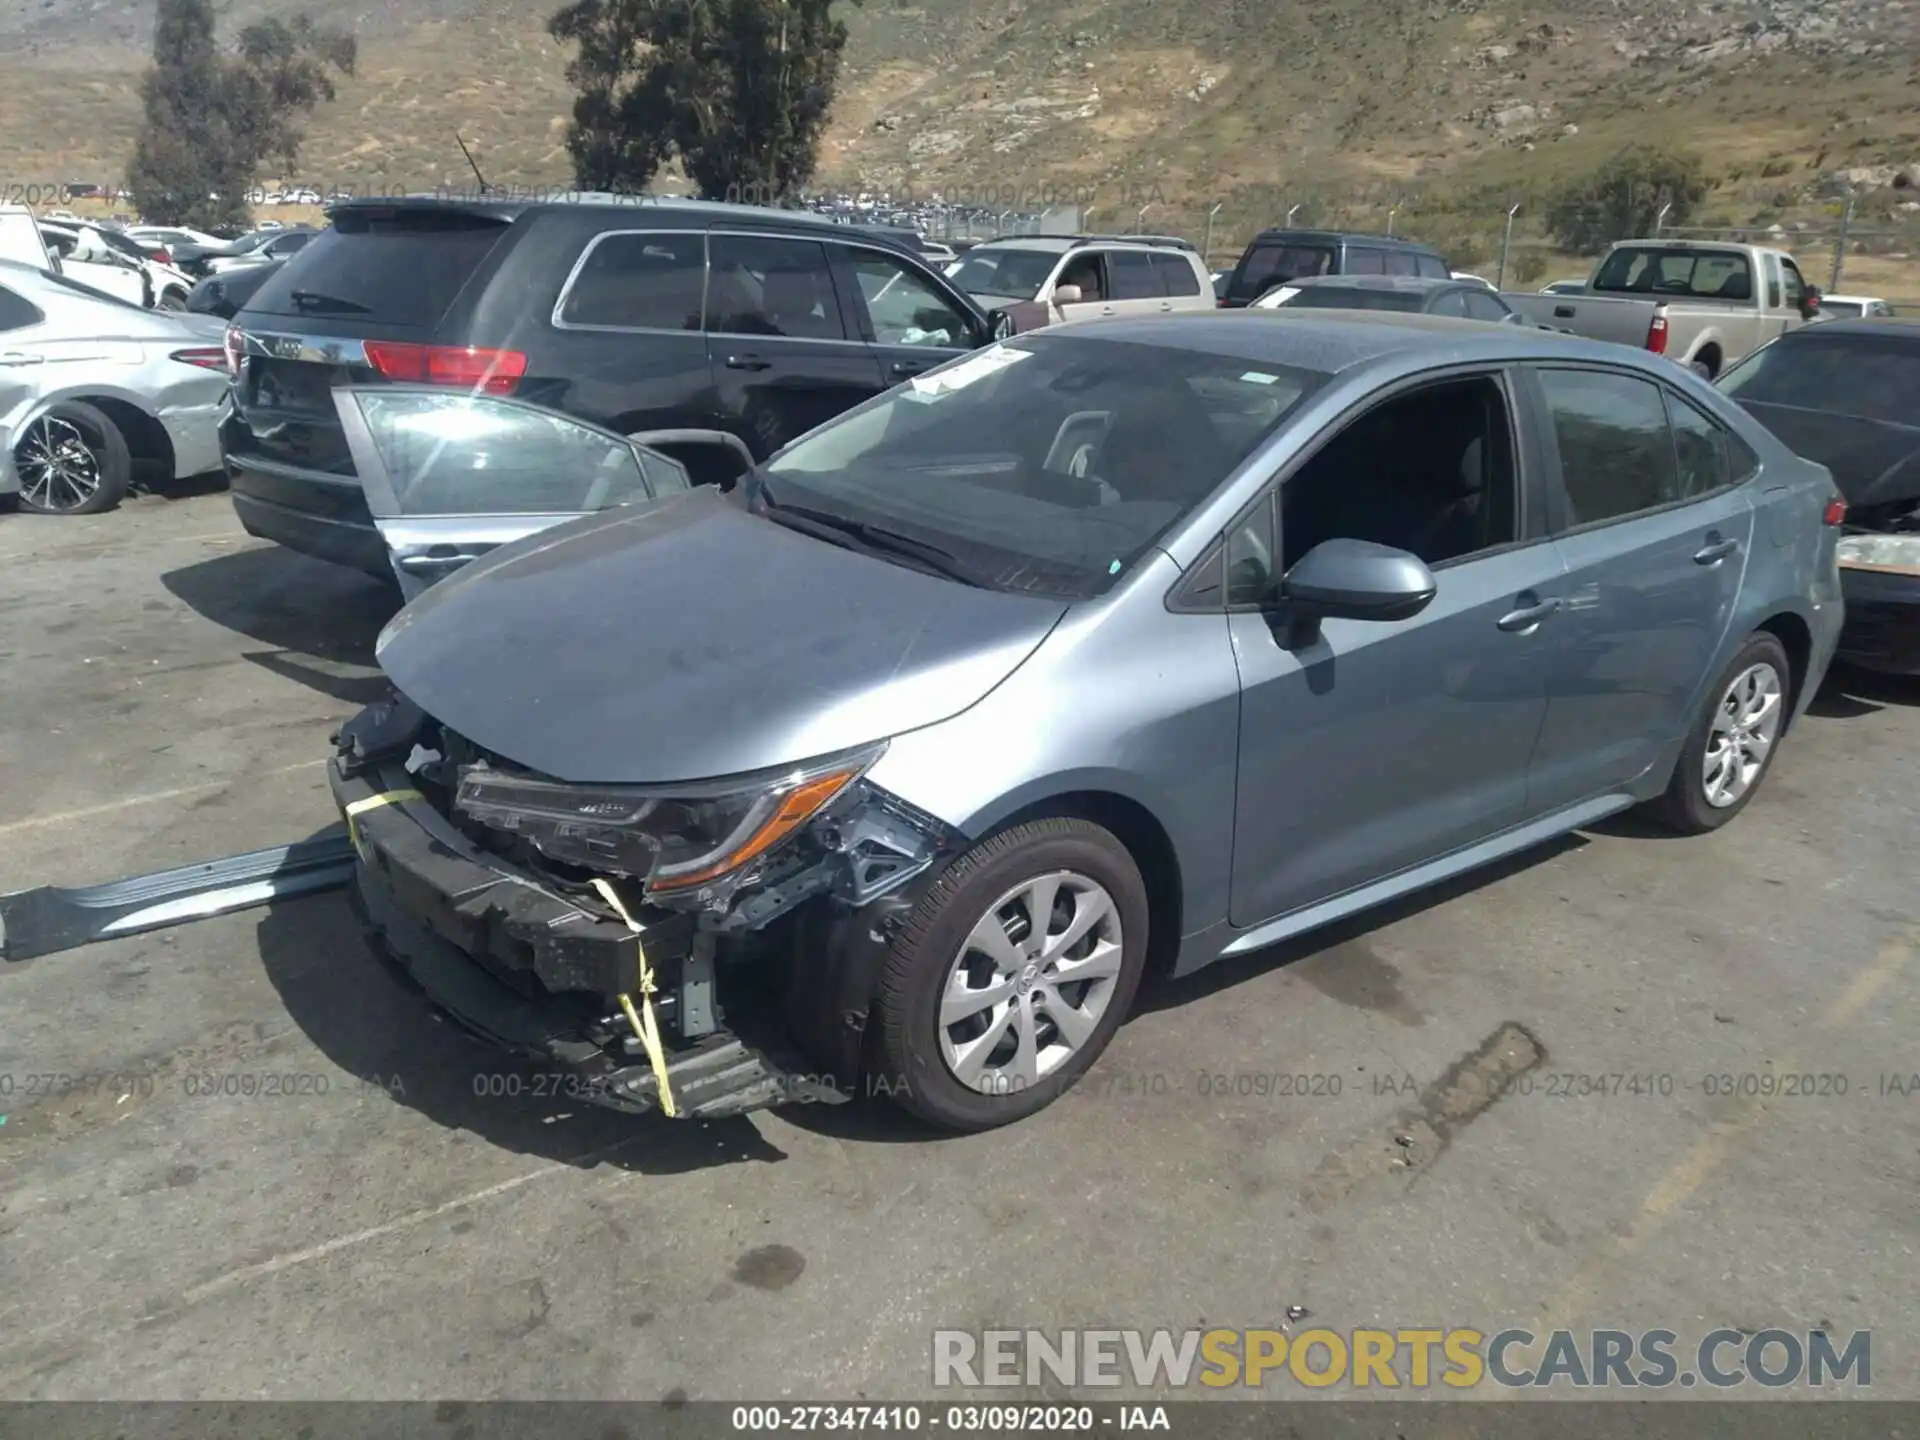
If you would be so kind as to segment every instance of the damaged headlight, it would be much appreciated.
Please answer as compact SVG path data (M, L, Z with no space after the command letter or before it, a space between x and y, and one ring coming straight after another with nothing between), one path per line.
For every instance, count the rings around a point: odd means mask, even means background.
M573 785L521 777L477 765L463 769L454 803L456 810L489 827L517 834L554 861L642 881L649 899L692 904L720 903L753 877L757 864L847 790L881 755L884 745L802 766L730 780L659 787Z
M1920 534L1908 535L1855 534L1844 537L1837 544L1837 557L1840 564L1847 567L1920 574Z

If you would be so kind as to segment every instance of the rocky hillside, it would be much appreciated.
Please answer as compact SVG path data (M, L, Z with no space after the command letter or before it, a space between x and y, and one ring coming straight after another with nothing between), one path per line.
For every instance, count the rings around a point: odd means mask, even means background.
M1920 150L1920 0L1182 0L870 0L848 13L853 35L837 115L822 159L829 179L846 185L963 194L1008 208L1055 196L1093 201L1102 223L1132 222L1137 205L1159 206L1158 224L1188 224L1217 202L1225 225L1291 197L1350 197L1376 211L1411 193L1523 191L1587 164L1628 138L1684 139L1710 158L1732 220L1818 201L1843 172L1905 204ZM543 34L551 0L390 0L326 10L362 35L363 71L313 123L301 178L317 187L462 183L467 173L452 136L462 133L494 180L536 183L564 179L565 56ZM0 12L0 185L118 178L139 119L133 89L152 12L141 0L31 0ZM291 5L279 0L235 0L227 24Z

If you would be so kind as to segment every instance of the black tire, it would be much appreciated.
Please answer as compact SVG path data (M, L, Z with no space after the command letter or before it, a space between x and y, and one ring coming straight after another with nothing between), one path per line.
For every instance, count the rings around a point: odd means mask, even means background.
M1654 803L1653 812L1662 823L1680 835L1701 835L1722 827L1746 808L1763 784L1777 752L1795 691L1791 663L1783 644L1769 632L1756 632L1745 642L1708 691L1682 750L1667 792ZM1724 805L1715 805L1708 796L1705 772L1708 745L1712 739L1715 720L1727 703L1734 681L1761 663L1772 666L1778 679L1780 715L1772 740L1760 760L1759 769L1736 800Z
M183 312L187 309L188 294L177 287L172 287L165 290L159 298L157 308L168 311Z
M126 495L133 470L127 440L107 413L85 402L70 401L56 404L30 423L12 455L21 487L20 502L23 509L40 514L79 515L101 513L115 508ZM36 483L36 473L41 470L40 452L50 445L57 451L76 436L89 457L93 488L82 495L79 485L49 473L44 484Z
M1037 1113L1093 1066L1129 1012L1145 968L1150 905L1138 867L1126 847L1107 830L1083 820L1050 819L1026 823L987 839L956 861L937 881L893 939L875 1000L872 1030L873 1093L886 1094L921 1119L948 1130L975 1133ZM1072 871L1106 889L1119 923L1121 959L1104 1011L1085 1041L1058 1068L1032 1085L1008 1093L986 1094L957 1080L942 1055L938 1014L942 990L967 937L997 899L1025 881L1057 871Z

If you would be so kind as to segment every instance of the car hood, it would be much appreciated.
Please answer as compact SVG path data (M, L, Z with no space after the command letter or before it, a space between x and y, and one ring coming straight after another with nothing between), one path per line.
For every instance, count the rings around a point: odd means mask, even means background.
M1920 427L1768 402L1737 401L1795 453L1827 468L1850 507L1865 508L1920 497Z
M849 749L944 720L975 704L1028 658L1067 608L1060 601L981 590L847 550L751 515L731 499L702 488L664 501L618 508L573 521L494 552L432 588L399 614L379 639L379 663L403 694L471 743L554 778L573 782L648 783L712 778L790 764Z

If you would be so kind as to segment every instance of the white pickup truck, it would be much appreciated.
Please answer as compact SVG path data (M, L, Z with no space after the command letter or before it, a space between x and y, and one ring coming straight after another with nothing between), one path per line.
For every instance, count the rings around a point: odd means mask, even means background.
M1819 315L1819 292L1806 282L1792 256L1781 250L1729 243L1670 240L1637 240L1618 243L1600 261L1584 290L1576 294L1504 294L1510 307L1531 320L1589 338L1624 344L1662 354L1713 378L1750 352Z

